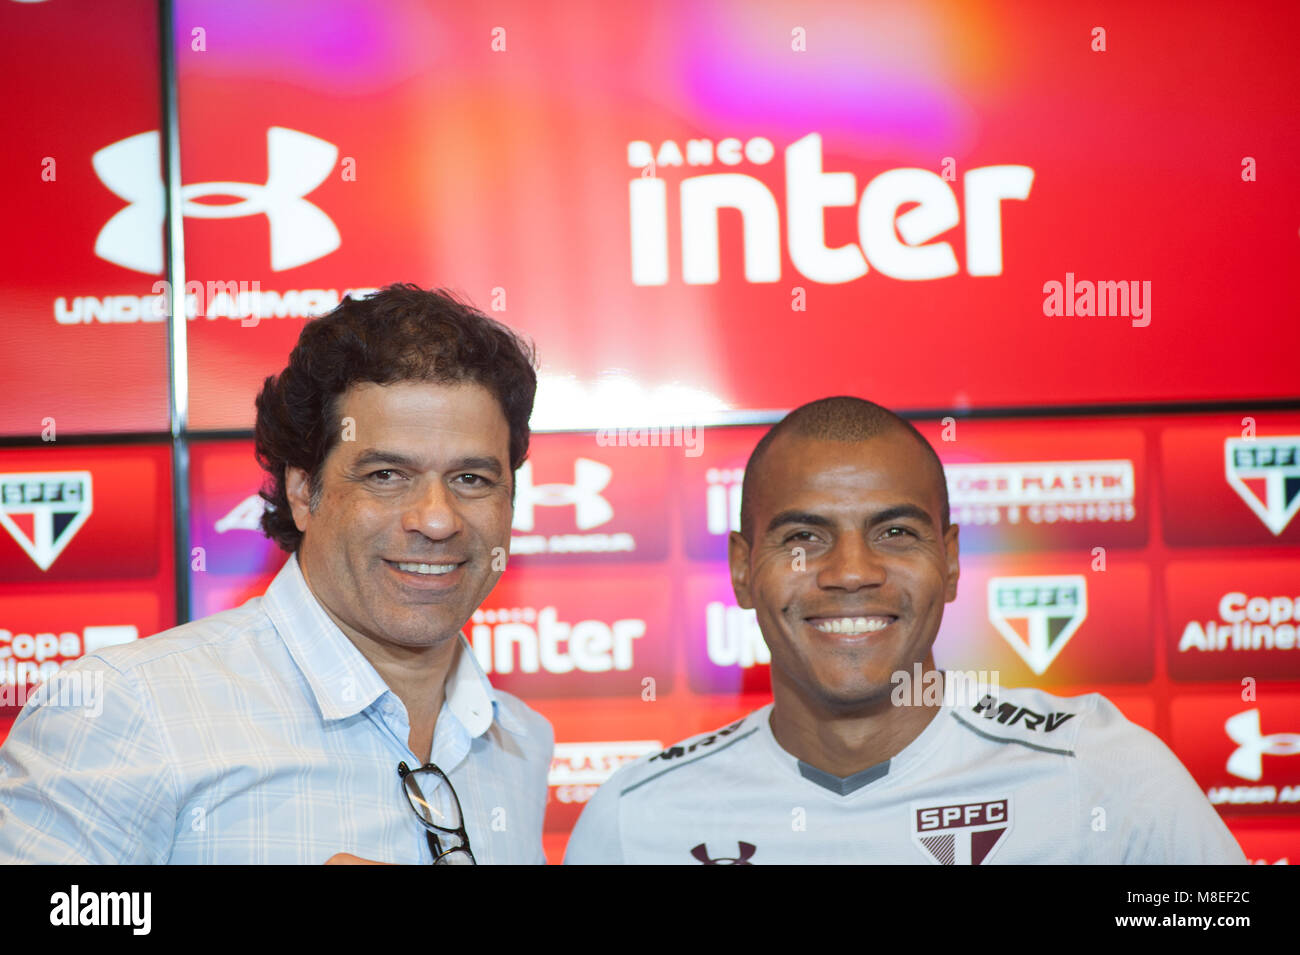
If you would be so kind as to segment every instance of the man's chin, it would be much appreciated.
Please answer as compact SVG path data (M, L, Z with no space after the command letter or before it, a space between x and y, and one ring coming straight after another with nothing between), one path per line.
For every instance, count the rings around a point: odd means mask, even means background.
M892 705L892 683L850 686L820 686L817 691L818 702L828 711L838 716L861 715L888 710Z

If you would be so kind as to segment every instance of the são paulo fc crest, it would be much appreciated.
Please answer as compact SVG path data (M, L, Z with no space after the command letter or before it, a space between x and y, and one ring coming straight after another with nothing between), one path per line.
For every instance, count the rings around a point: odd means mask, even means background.
M998 577L990 579L988 589L988 616L993 625L1036 675L1043 674L1075 633L1087 615L1086 579L1081 575Z
M1280 535L1300 508L1300 436L1260 436L1253 438L1229 438L1225 440L1225 473L1228 483L1274 535Z
M92 513L92 477L89 471L9 473L0 474L0 523L42 571L47 570Z
M978 865L986 863L1005 840L1012 826L1012 801L1010 796L993 799L955 799L936 804L912 804L910 808L913 842L935 865Z

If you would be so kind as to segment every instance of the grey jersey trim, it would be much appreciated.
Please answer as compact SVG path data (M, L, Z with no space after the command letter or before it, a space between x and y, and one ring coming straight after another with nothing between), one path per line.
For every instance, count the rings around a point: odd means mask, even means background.
M838 795L845 796L886 775L890 767L890 759L881 763L845 777L839 777L798 760L798 767L801 775L806 779Z
M986 739L1000 743L1015 743L1039 751L1072 757L1076 755L1072 750L1058 749L1017 739L1009 739L988 733L970 724L957 713L953 711L952 716L962 725L974 733Z
M703 760L709 755L718 753L752 735L759 730L761 726L756 726L742 735L728 741L715 749L707 750L695 759L688 760L669 766L661 771L622 790L619 797L624 796L638 788L674 770Z

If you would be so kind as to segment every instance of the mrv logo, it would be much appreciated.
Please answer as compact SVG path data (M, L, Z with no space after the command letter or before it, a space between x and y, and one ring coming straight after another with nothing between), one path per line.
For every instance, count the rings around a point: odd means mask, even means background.
M1087 616L1086 579L1080 575L991 578L988 588L988 616L994 626L1029 667L1039 676L1046 671Z
M828 284L849 283L873 269L899 280L931 280L958 274L959 264L951 243L931 241L962 222L958 201L948 183L937 174L921 168L892 168L874 177L859 196L854 173L822 171L822 136L811 132L785 150L785 215L788 252L797 271L808 280ZM719 280L719 210L737 209L743 225L744 280L753 283L777 282L781 277L781 212L777 199L763 182L752 176L734 172L690 176L680 181L681 276L686 284L716 284ZM670 140L653 153L649 142L629 142L628 163L644 173L629 184L632 280L638 286L665 285L669 279L668 186L660 176L665 167L713 163L713 144L707 140L690 140L684 153ZM971 276L997 276L1003 271L1001 201L1027 199L1035 172L1023 165L994 165L969 170L964 176L966 271ZM771 162L776 153L771 141L757 136L744 145L733 139L718 142L717 161L733 167L745 159L758 166ZM857 206L858 242L832 248L826 246L825 209ZM900 207L917 204L899 216Z
M0 523L42 571L47 570L90 516L93 506L92 477L89 471L0 473Z
M1280 535L1300 508L1300 436L1229 438L1225 440L1225 470L1228 483L1274 535Z
M332 144L305 133L277 126L267 129L268 176L265 183L223 182L192 183L181 187L183 215L192 218L222 219L264 214L269 222L272 271L280 271L299 266L335 251L342 242L332 219L304 197L320 186L332 171L339 150ZM95 255L115 264L140 272L159 274L163 269L164 186L157 172L161 167L159 132L151 131L123 139L100 150L91 157L94 170L106 187L129 204L107 221L96 238ZM243 201L216 205L194 201L208 196L235 196Z

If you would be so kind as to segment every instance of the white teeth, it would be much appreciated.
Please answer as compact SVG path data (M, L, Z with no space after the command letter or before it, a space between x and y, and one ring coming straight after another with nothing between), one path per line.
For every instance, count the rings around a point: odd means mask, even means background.
M877 631L882 629L891 623L891 618L874 616L873 617L839 618L823 620L814 625L820 632L835 633L852 635Z
M398 568L404 571L429 575L437 575L446 574L456 569L457 564L447 564L443 565L420 563L397 563Z

